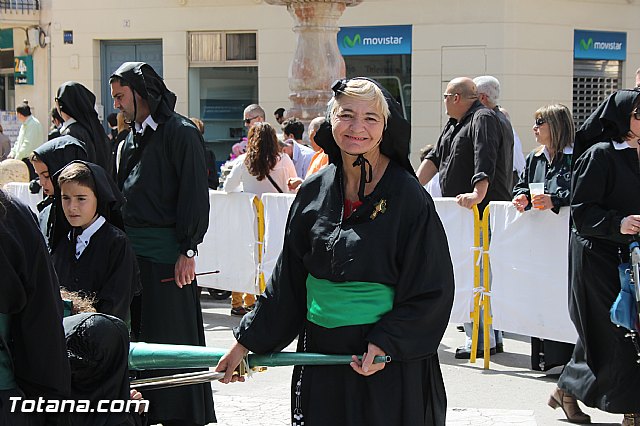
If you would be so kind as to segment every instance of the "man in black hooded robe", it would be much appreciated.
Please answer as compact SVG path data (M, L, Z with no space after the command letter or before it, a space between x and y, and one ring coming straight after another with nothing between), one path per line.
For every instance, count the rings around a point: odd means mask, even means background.
M121 65L110 78L111 92L115 107L123 113L133 130L124 142L117 174L118 185L127 200L122 210L125 228L138 259L143 287L140 332L137 340L146 342L205 346L202 316L195 278L195 255L208 227L209 201L203 139L201 133L189 119L174 112L176 95L167 89L161 77L147 64L140 62L128 62ZM205 424L215 421L211 388L209 383L169 389L144 392L150 403L150 423L177 424ZM161 374L174 374L186 371L164 370ZM171 283L160 282L167 278L175 278Z

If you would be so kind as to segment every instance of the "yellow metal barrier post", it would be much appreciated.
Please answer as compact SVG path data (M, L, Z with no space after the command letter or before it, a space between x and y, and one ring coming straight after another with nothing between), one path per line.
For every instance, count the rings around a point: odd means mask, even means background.
M480 272L480 236L482 224L479 218L479 212L476 205L473 207L474 221L474 248L473 259L474 271L473 275L474 283L474 290L473 309L470 315L472 323L472 339L470 359L470 363L475 363L478 344L479 321L480 317L480 309L482 286Z
M256 196L252 199L256 210L258 244L258 281L260 294L265 291L266 285L262 268L262 261L264 249L265 225L264 206L260 198Z
M489 369L490 359L490 329L492 322L492 318L490 310L490 290L491 286L490 279L490 266L489 245L490 241L489 226L489 205L487 205L483 211L482 228L482 254L483 276L483 281L484 287L481 300L483 309L483 322L484 344L484 369Z

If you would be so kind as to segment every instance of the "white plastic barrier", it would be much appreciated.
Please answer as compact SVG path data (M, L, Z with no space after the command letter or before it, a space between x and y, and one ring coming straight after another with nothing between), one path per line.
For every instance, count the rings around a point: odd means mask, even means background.
M32 211L37 215L38 213L37 204L43 200L42 190L38 193L32 194L29 189L29 183L17 182L6 183L3 190L15 198L18 199L31 208Z
M577 335L568 313L568 258L569 208L562 208L559 215L549 210L517 212L510 202L491 202L490 207L490 223L491 231L490 258L492 274L491 302L494 328L524 335L565 342L575 343Z
M255 210L253 203L254 194L246 193L227 193L213 190L209 192L210 198L209 227L203 241L198 247L199 254L196 259L196 273L220 270L218 274L206 275L198 277L198 286L209 287L255 294L259 293L256 280L257 272L257 244L256 229L257 225Z
M470 322L470 315L473 299L473 250L474 220L473 211L459 206L454 198L434 198L436 209L445 229L449 245L450 254L454 269L455 283L455 293L453 306L449 321L453 323Z
M262 270L264 274L265 284L269 279L283 246L287 217L291 206L295 198L295 194L266 193L262 195L261 199L264 207L265 229L264 244L264 249L262 261Z

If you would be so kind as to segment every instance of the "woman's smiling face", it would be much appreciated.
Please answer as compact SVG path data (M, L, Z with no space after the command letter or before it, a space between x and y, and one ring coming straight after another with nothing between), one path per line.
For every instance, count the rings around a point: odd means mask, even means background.
M374 102L370 101L355 99L347 96L343 96L336 100L338 107L336 112L331 121L333 136L339 148L344 152L355 155L367 153L377 146L381 140L385 125L383 113L377 110Z

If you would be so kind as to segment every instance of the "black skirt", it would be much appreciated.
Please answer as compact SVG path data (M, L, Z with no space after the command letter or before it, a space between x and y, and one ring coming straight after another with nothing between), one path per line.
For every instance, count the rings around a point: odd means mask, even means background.
M542 339L531 337L531 366L532 370L543 371L547 371L555 367L566 365L571 358L575 345L568 343L555 341L546 339Z
M162 279L174 277L174 265L153 263L138 257L143 289L141 308L140 342L206 346L200 302L198 296L196 280L181 289L176 286L175 282L161 283ZM185 386L166 389L143 391L144 398L150 401L149 412L149 425L169 421L179 421L202 425L216 421L211 387L209 383ZM150 370L141 372L140 377L150 377L174 375L199 370L195 369L182 369L178 370Z
M380 371L368 377L360 376L348 365L326 366L295 366L292 378L292 424L310 426L332 425L337 426L421 426L444 425L446 417L446 394L437 354L430 357L410 362L390 362ZM304 333L299 338L298 351L332 354L364 354L368 345L364 339L371 325L341 327L329 329L307 322Z

